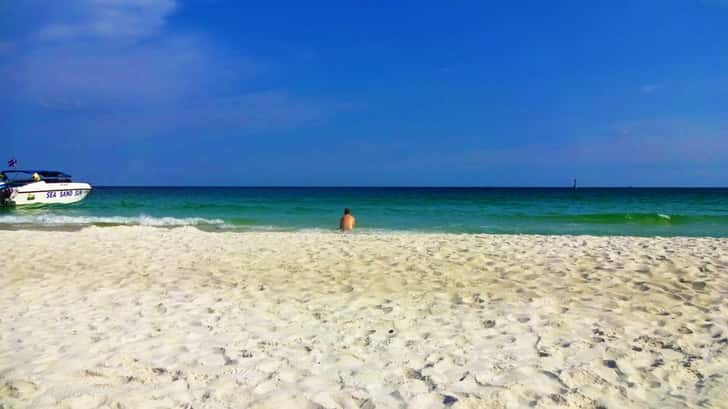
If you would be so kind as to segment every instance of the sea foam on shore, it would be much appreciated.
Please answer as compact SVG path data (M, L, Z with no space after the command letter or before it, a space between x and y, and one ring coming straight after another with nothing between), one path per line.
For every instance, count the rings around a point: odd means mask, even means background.
M0 231L5 250L0 270L0 407L121 408L201 407L452 408L501 407L643 408L726 407L728 384L728 239L419 234L347 234L316 232L209 233L190 227L167 229L136 227L86 228L80 231Z

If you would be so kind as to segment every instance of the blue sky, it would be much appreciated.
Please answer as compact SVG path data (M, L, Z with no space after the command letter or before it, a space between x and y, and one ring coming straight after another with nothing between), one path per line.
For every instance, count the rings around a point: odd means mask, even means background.
M564 186L575 176L581 185L688 186L703 185L728 186L728 0L509 2L267 2L144 0L71 0L64 2L30 0L0 2L0 156L18 158L21 167L58 168L97 185L392 185Z

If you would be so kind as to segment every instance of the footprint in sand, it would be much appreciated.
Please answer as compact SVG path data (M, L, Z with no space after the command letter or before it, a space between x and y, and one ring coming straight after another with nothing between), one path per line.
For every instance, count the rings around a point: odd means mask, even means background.
M31 394L35 393L38 389L38 386L34 383L29 381L19 380L13 380L5 383L0 389L0 396L9 396L15 399L25 399L29 398Z

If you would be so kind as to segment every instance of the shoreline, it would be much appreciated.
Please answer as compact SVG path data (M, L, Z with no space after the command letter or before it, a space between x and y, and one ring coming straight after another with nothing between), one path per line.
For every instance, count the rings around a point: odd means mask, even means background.
M68 231L0 230L0 242L13 244L0 266L0 308L5 311L0 320L0 403L14 408L33 407L260 407L388 408L393 407L563 407L578 408L719 406L728 399L728 294L728 238L469 234L439 233L240 232L218 235L187 226L172 228L119 226Z
M22 225L0 224L0 232L79 232L96 229L146 229L168 231L191 229L202 233L223 234L227 233L238 234L343 234L355 236L378 236L401 235L408 236L412 235L433 236L497 236L532 237L597 238L624 238L647 239L709 239L721 241L728 241L728 236L692 235L654 235L614 234L600 234L586 233L582 234L564 233L536 233L526 232L522 233L494 232L455 232L406 229L392 230L376 228L359 227L350 232L341 232L337 227L325 228L281 228L272 226L230 227L221 227L190 224L184 225L153 225L131 224L64 224L35 225Z

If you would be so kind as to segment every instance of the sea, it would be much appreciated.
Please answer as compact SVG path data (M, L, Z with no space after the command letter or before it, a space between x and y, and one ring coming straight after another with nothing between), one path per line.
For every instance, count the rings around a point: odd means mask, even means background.
M335 231L344 208L349 207L357 220L357 232L421 232L591 235L676 236L728 237L728 188L520 188L285 187L96 187L85 200L77 204L27 208L0 208L0 229L69 229L96 226L138 225L165 228L191 226L208 231Z

